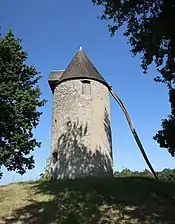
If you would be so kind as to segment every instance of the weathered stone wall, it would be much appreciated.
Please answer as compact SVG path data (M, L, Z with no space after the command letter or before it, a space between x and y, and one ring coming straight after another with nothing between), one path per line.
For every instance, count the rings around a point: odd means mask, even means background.
M89 80L91 83L82 83L83 79L78 79L76 80L71 80L65 81L57 85L54 92L52 126L51 156L53 163L53 171L54 177L58 179L67 178L81 177L90 175L97 176L112 175L112 146L110 122L110 108L108 87L97 81Z

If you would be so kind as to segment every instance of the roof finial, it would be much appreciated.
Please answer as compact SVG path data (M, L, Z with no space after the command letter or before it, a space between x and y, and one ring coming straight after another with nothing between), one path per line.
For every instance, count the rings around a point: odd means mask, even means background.
M82 46L80 46L79 51L82 51Z

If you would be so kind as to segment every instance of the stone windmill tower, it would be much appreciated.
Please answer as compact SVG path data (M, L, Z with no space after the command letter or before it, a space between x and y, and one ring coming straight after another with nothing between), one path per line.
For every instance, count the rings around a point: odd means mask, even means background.
M49 77L49 84L53 94L53 104L52 127L51 149L52 173L54 179L59 179L92 176L102 177L103 176L112 176L112 145L110 121L109 85L97 70L82 50L81 47L68 66L64 71L52 71Z

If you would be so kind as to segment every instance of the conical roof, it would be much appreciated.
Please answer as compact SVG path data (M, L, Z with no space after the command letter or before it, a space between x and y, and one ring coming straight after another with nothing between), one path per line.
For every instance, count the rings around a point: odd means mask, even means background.
M57 80L58 81L54 84L57 84L64 81L72 79L77 79L81 78L92 79L100 82L107 86L109 89L109 86L105 79L102 76L94 66L90 60L88 58L81 48L76 54L68 66L62 73ZM49 77L49 83L51 86L51 77Z

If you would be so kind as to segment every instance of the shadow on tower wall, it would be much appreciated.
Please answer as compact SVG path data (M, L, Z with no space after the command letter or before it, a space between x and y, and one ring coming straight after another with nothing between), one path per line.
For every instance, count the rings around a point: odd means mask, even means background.
M104 150L101 145L97 145L95 149L88 148L88 142L86 142L86 137L88 140L89 135L88 130L88 122L84 126L78 121L74 121L68 120L65 125L66 129L61 136L57 139L57 147L54 151L52 155L52 173L53 179L66 179L78 177L92 176L101 177L108 176L112 176L111 157L112 159L111 151L107 153L104 153ZM111 141L111 132L109 116L105 108L104 115L104 128L109 146L112 148Z
M104 123L103 121L104 126L105 134L106 132L106 137L107 137L110 149L110 154L111 158L113 158L112 151L112 134L111 127L110 118L108 113L105 107L104 116Z

